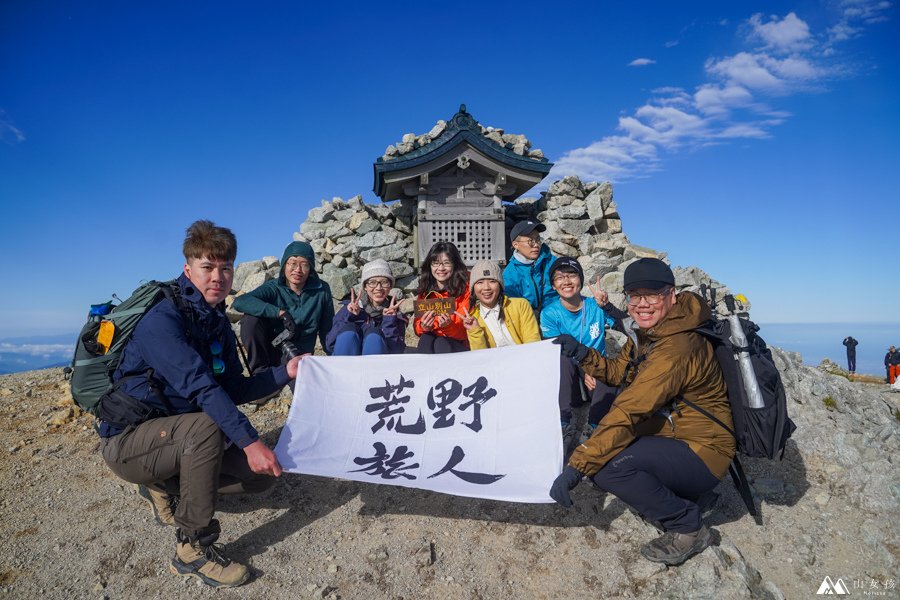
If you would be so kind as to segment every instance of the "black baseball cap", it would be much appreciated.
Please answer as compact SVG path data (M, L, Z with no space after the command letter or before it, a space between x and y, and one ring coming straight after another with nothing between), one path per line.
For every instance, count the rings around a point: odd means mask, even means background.
M656 290L675 285L674 275L670 267L660 259L654 258L642 258L628 265L624 274L624 288L626 292L637 289L643 289Z
M527 236L533 231L543 232L546 231L546 226L535 221L529 220L525 220L517 223L512 229L510 233L510 240L513 241L520 236Z
M575 271L579 277L581 286L584 284L584 274L583 269L579 261L571 257L558 257L553 263L548 274L552 282L552 280L556 272L560 270Z

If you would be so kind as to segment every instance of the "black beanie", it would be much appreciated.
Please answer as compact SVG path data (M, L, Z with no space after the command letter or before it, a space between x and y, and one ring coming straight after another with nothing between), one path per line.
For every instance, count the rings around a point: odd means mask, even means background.
M549 275L552 282L554 276L557 271L562 269L573 270L578 274L580 281L580 285L584 286L584 274L582 266L575 258L569 257L560 257L555 260L550 269Z
M627 266L624 275L624 288L626 292L637 289L645 289L656 290L675 285L674 275L670 267L657 258L641 258Z

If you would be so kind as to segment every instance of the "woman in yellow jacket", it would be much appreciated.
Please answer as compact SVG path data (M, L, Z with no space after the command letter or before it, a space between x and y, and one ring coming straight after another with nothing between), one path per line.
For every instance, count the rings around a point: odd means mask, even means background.
M522 298L509 298L504 295L502 271L497 263L492 261L478 261L470 271L470 279L469 283L470 297L469 307L461 317L466 330L471 350L500 347L540 341L541 334L531 306L528 301Z

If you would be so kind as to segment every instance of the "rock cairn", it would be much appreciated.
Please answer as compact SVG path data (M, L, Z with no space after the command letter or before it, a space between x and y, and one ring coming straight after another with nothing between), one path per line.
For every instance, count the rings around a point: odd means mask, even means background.
M407 297L417 288L418 280L413 233L416 222L416 203L410 199L374 205L364 203L360 195L346 200L335 197L310 210L293 239L310 243L316 255L316 271L330 286L336 301L345 298L352 286L358 286L362 265L380 257L389 263L396 280L395 293L401 292ZM624 309L623 274L628 265L641 257L655 257L666 260L666 253L632 244L624 233L611 183L584 183L573 175L552 184L539 198L521 198L506 207L506 236L516 223L525 219L534 219L546 225L547 231L541 235L555 255L575 257L582 264L587 281L594 282L599 276L601 287L608 292L613 303ZM241 293L254 289L266 280L278 276L280 266L276 257L266 257L260 260L240 264L236 269L234 291ZM698 291L701 285L716 289L718 299L731 292L697 267L674 267L677 290ZM239 319L241 314L229 312L233 321ZM411 302L400 308L411 311ZM590 290L586 287L583 293L589 296Z
M517 154L538 160L544 158L543 152L539 149L531 149L531 143L525 135L505 133L505 129L479 125L483 136L499 146L511 150ZM435 126L426 133L419 135L408 133L402 136L401 141L390 145L386 149L382 159L388 161L396 158L428 144L439 137L447 129L447 122L443 120L438 120Z

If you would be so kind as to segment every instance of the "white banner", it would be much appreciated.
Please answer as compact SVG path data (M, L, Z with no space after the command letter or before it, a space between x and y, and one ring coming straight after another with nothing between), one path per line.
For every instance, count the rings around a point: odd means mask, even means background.
M563 466L558 403L559 371L559 349L548 341L503 348L437 355L392 355L349 357L306 357L301 361L293 403L274 453L286 471L432 490L456 495L530 503L552 502L547 492Z

